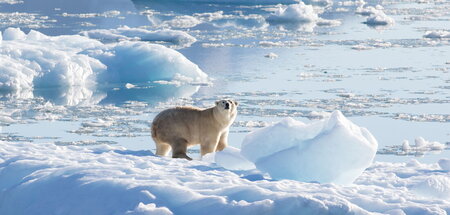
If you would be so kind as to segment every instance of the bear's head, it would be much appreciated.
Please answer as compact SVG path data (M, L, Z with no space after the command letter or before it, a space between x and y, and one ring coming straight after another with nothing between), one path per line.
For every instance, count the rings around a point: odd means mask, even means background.
M235 119L237 114L237 110L238 102L231 100L220 100L215 102L216 106L215 107L215 111L218 116L216 116L220 118L220 121L224 121L228 124L231 124L234 120Z
M230 100L220 100L215 102L217 108L218 106L219 110L229 112L235 112L237 109L238 103L236 101Z

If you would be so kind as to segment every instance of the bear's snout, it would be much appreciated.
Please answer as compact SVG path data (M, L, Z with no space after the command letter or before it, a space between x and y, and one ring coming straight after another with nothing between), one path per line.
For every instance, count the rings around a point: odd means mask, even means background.
M227 102L225 105L225 109L230 109L230 104Z

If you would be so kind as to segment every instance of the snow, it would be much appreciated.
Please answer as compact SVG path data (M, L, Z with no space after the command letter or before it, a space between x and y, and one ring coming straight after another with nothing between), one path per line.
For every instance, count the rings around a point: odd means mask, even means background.
M77 35L48 36L33 30L26 34L17 28L7 28L2 35L3 39L1 44L0 55L1 64L0 69L0 89L8 91L15 91L38 88L59 87L70 89L74 87L81 87L81 92L85 91L99 83L112 82L119 83L150 82L160 80L170 81L175 80L182 80L183 84L188 82L199 83L207 82L207 75L201 71L199 67L190 61L177 51L160 45L141 42L128 41L108 44L106 45L98 41Z
M253 163L249 161L240 154L240 149L230 146L228 146L222 151L214 153L208 154L207 153L206 158L202 158L202 160L210 161L214 161L216 164L229 170L251 170L256 168L254 164Z
M242 144L242 154L249 160L255 163L256 167L261 171L269 173L272 178L279 179L292 179L306 182L315 181L322 183L350 184L371 164L377 150L377 141L367 129L359 127L344 117L340 111L334 111L330 117L320 121L309 124L305 124L291 118L287 118L276 124L255 131L248 134L245 138Z
M123 26L116 29L99 29L86 31L82 31L80 34L87 37L104 41L108 41L131 40L154 41L158 41L167 42L182 46L184 47L189 46L197 40L187 33L182 31L176 30L163 30L151 31L146 29L140 28L131 28L127 26Z
M446 171L450 171L450 159L440 159L438 162L438 163L442 170Z
M450 200L450 177L442 176L429 176L424 180L420 182L412 187L412 190L422 196L430 198L442 199L446 199Z
M310 214L408 214L412 215L443 214L450 212L450 201L448 197L448 172L439 171L438 164L422 164L416 161L408 163L389 163L377 162L373 164L350 186L343 186L332 184L307 183L290 180L276 180L270 179L254 170L244 171L231 171L204 161L189 161L154 156L150 151L134 151L119 147L103 145L88 148L77 146L60 146L50 143L37 144L24 142L20 143L0 142L0 214L98 214L202 214L214 211L214 214L296 214L300 211ZM226 156L238 155L232 148L230 155L225 151ZM237 161L229 159L226 163Z

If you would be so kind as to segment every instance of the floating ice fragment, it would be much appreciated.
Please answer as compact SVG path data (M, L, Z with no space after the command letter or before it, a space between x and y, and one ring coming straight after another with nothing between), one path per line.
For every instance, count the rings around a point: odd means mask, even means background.
M269 53L264 56L265 57L270 59L274 59L278 58L278 55L272 52Z
M409 141L407 140L403 140L402 147L402 151L407 152L411 150L411 146L409 145Z
M371 26L386 25L393 25L395 21L394 20L394 19L386 15L383 11L379 10L373 14L370 15L364 23Z
M287 118L276 124L252 132L246 136L242 144L242 155L254 163L259 170L269 173L274 179L292 179L302 181L317 181L323 183L351 184L371 163L377 150L377 141L367 129L359 127L344 117L340 111L334 111L330 117L320 121L309 124L302 123L291 118Z
M394 23L394 19L391 19L393 18L387 16L383 11L383 7L380 5L378 5L374 7L370 6L366 7L362 7L362 6L357 8L355 13L358 14L365 16L368 16L366 22L363 22L366 24L370 26L389 25L395 24Z
M136 86L130 83L126 83L125 86L125 88L129 89L133 88L137 87Z
M185 47L189 46L197 40L187 33L183 31L175 30L163 30L151 31L146 29L140 28L131 28L127 26L125 26L115 29L99 29L79 32L82 35L90 38L108 41L132 40L153 41L160 41L172 43L178 45Z
M363 7L361 6L356 9L355 13L364 16L369 16L374 15L378 13L384 9L381 5L376 5L374 8L373 6Z
M273 14L267 18L268 23L269 22L278 23L304 23L315 22L319 18L316 12L314 12L313 8L311 5L307 5L302 2L298 3L300 4L293 4L288 6L278 7L274 14Z
M423 137L417 137L415 140L415 147L419 148L417 149L422 149L424 150L428 148L430 150L442 150L446 148L445 144L442 144L436 141L433 141L433 142L425 140Z
M434 39L450 39L450 33L449 31L439 30L437 31L427 31L424 36L425 38Z

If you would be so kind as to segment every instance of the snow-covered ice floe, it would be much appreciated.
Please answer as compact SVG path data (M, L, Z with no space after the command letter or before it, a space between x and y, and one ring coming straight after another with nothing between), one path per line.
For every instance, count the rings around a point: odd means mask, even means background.
M383 10L384 8L380 5L376 5L375 7L371 6L365 7L358 7L355 12L357 14L363 15L364 16L368 16L365 22L364 23L370 26L381 26L392 25L395 23L394 19L386 15Z
M175 30L161 30L151 31L146 29L140 28L131 28L127 26L123 26L116 29L100 29L84 31L80 32L81 35L89 37L89 38L98 39L102 41L111 41L130 40L153 41L158 41L171 43L179 46L186 47L197 41L194 37L183 31Z
M9 91L32 90L36 88L63 88L63 94L75 87L87 90L95 86L99 83L151 83L157 81L176 82L180 85L185 84L196 84L209 83L208 77L200 68L174 49L168 48L161 45L135 41L128 41L105 44L93 39L77 35L48 36L33 30L26 34L18 28L8 28L2 34L0 41L0 90ZM90 95L91 91L83 94Z
M423 156L427 153L432 152L440 152L448 148L450 148L449 144L440 143L436 141L428 141L426 140L422 137L419 137L415 138L415 145L410 145L409 141L408 140L404 140L401 145L387 146L382 149L378 150L378 154L384 154L405 155L414 155L418 157Z
M133 151L117 146L102 145L89 148L78 146L63 146L50 143L45 144L0 142L0 214L53 214L57 212L61 214L229 214L297 214L301 212L307 214L409 214L414 215L445 214L450 212L449 187L449 172L440 168L438 164L422 164L416 161L405 163L374 163L359 176L352 185L342 186L331 184L308 183L291 180L272 180L254 170L246 171L232 171L218 167L214 163L157 157L147 150ZM237 160L226 159L218 162L232 163ZM225 153L236 154L233 149Z
M313 181L324 183L351 184L371 163L376 153L378 144L376 140L366 128L359 127L344 117L340 111L335 111L327 118L323 120L309 124L305 124L291 118L287 118L276 124L255 131L248 134L243 141L241 153L248 159L253 162L259 170L269 173L272 178L279 179L290 179L308 182Z
M425 38L434 39L450 39L450 31L440 30L436 31L427 31L424 36Z
M296 3L299 1L297 0L158 0L156 1L167 2L193 2L202 3L229 4L241 4L246 5L246 4L250 5L257 4L289 4Z

